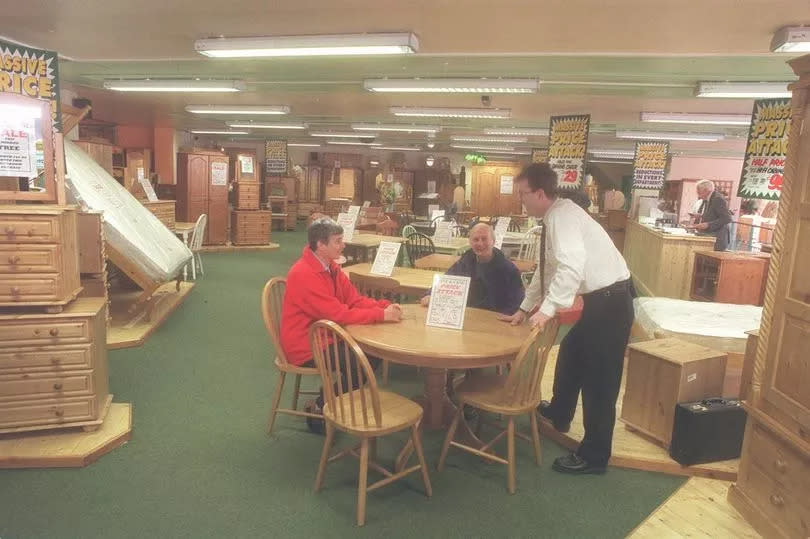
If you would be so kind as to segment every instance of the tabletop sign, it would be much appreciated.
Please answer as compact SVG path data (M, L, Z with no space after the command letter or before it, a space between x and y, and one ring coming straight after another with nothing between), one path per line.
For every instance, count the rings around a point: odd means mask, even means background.
M452 240L452 234L451 223L447 221L440 221L436 223L436 228L433 237L433 243L441 245L449 245Z
M495 227L494 232L495 241L494 246L499 249L502 249L504 238L507 232L511 222L511 217L502 217L498 219Z
M471 277L435 274L434 276L426 322L426 326L430 326L461 330L463 327L467 301L471 279Z
M440 205L436 204L431 204L429 205L428 206L428 215L431 216L431 220L433 218L434 214L436 211L440 211Z
M348 213L339 213L337 223L339 225L343 228L343 238L344 242L348 242L352 240L356 221L356 217Z
M149 202L154 202L158 201L158 198L151 183L147 178L140 176L138 180L146 195Z
M396 264L402 244L398 242L390 242L382 241L379 245L370 273L377 275L390 277Z
M351 205L353 206L349 206L347 213L352 216L356 219L359 215L361 210L361 206Z
M367 200L363 202L362 208L369 208L371 203L372 202Z
M211 185L217 185L222 186L227 185L228 173L228 164L224 162L218 162L211 162Z
M445 215L445 211L440 209L438 205L435 205L435 209L431 209L430 212L430 218L431 222L437 218L438 217L442 217ZM433 208L434 204L429 207Z

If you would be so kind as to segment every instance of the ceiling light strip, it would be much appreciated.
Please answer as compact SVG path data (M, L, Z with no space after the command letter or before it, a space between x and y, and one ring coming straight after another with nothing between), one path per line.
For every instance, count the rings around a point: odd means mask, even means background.
M540 81L533 79L462 79L368 79L364 81L364 88L369 91L380 92L425 93L477 93L481 94L504 93L537 93Z
M417 52L419 47L418 38L412 33L339 34L325 35L289 36L249 37L200 39L195 42L194 47L197 52L206 56L222 58L249 57L318 56L387 55L410 54Z
M352 129L360 131L381 131L404 132L427 133L436 133L442 130L441 126L433 125L410 125L388 124L377 124L355 123L351 125Z
M290 107L285 105L258 106L246 105L189 105L184 108L188 112L198 114L230 114L239 115L243 114L248 115L281 115L290 113Z
M691 141L699 141L714 142L724 139L724 135L719 133L696 133L674 132L661 132L627 131L616 131L616 138L643 140L668 140Z
M792 93L787 88L789 82L699 82L696 93L697 97L714 98L770 98L791 97Z
M272 129L294 129L299 130L308 128L307 123L263 123L241 122L228 122L227 125L233 128L241 128Z
M397 106L390 108L390 112L396 116L407 117L428 117L451 118L490 119L507 119L511 117L511 109L464 108L408 107Z
M245 86L241 81L231 80L161 79L127 79L125 80L107 80L102 84L105 89L129 92L235 92L244 90Z
M751 114L719 114L697 113L674 113L652 112L641 112L641 121L647 123L661 123L694 124L744 126L750 125L751 121Z

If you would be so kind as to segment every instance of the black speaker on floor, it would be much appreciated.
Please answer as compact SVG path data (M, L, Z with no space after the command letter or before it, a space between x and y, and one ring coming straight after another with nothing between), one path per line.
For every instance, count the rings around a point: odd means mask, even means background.
M740 456L746 421L746 414L739 400L716 398L688 403L681 403L676 406L670 452L670 456L682 465L688 465L732 459Z

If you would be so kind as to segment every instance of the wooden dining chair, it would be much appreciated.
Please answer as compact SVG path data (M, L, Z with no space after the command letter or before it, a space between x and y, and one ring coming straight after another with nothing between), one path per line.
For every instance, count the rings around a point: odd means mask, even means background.
M521 241L517 258L523 260L528 260L538 264L539 254L538 246L540 241L543 228L542 226L536 226L529 229L524 235ZM534 271L520 273L525 287L530 284Z
M375 228L375 232L380 235L387 236L396 236L398 231L399 225L394 221L390 219L386 219L386 220L376 223Z
M204 276L204 270L200 253L205 236L205 231L207 224L207 214L201 214L198 218L193 229L188 246L192 253L192 257L190 261L192 277L193 280L196 280L196 269L199 265L200 276Z
M401 303L403 299L401 292L400 283L395 279L387 277L367 275L355 273L350 271L349 276L350 280L361 294L374 299L386 299L393 303ZM383 359L382 366L382 377L384 385L388 385L389 373L389 362Z
M405 243L406 250L411 267L415 267L415 261L419 258L435 253L435 247L431 238L421 233L416 232L409 235L407 240Z
M360 459L357 505L357 524L362 527L365 522L367 492L372 491L420 470L427 497L433 494L418 428L423 415L423 409L412 400L394 393L378 389L376 379L366 356L354 340L343 328L331 321L321 320L310 327L310 341L324 390L324 400L323 417L326 423L326 435L313 490L317 493L321 489L327 464L349 454ZM413 445L419 463L395 473L376 463L376 441L378 437L401 431L410 428L409 444ZM336 429L360 438L361 444L329 456ZM385 477L369 486L368 480L369 467ZM344 381L340 371L346 374Z
M450 445L492 461L507 465L508 470L507 479L508 493L513 494L516 488L515 457L515 436L532 441L537 465L541 465L542 458L536 411L541 401L541 383L549 352L556 340L560 322L555 318L547 322L543 330L535 329L525 341L507 375L492 374L476 375L464 380L455 390L459 405L443 444L437 467L439 471L443 469ZM481 447L474 447L453 440L460 421L464 421L463 408L468 405L483 411L501 415L507 419L507 427L490 441ZM528 413L530 420L531 438L515 431L515 417ZM503 436L507 436L507 459L495 455L492 448ZM481 413L478 421L482 421Z
M279 376L266 429L267 433L271 433L278 413L315 418L320 419L320 415L297 410L299 395L319 395L319 391L303 391L300 389L302 376L318 376L318 368L310 367L302 367L290 364L287 360L280 342L280 334L281 312L284 294L286 289L286 279L282 277L276 277L269 280L264 287L261 300L261 306L264 323L276 351L276 356L274 362L279 371ZM295 383L291 409L279 408L282 392L287 374L295 374Z

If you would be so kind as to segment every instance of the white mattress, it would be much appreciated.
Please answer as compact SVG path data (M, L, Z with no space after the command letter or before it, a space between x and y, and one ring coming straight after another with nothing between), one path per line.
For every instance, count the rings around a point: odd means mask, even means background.
M641 297L634 300L635 314L635 322L652 338L676 337L720 351L744 354L747 337L745 332L759 328L763 308L757 306L688 301L656 297Z
M174 279L193 255L181 240L85 152L68 140L65 140L65 153L67 173L67 195L70 202L86 210L100 210L104 212L104 229L107 242L130 259L151 281L164 282Z

